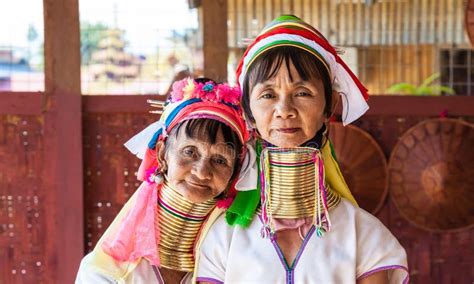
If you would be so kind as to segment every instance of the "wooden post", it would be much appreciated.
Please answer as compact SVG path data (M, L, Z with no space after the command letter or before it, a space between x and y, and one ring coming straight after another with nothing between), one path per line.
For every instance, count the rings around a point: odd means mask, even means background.
M227 31L227 0L203 0L201 8L203 37L204 74L204 76L211 78L217 81L227 81L228 40Z
M83 233L83 199L82 148L80 58L80 34L78 4L78 0L43 0L44 10L45 44L45 92L42 106L44 114L44 147L47 160L44 164L43 173L44 188L47 192L46 206L47 226L44 233L48 234L46 249L47 267L51 283L73 283L75 278L80 260L84 254Z

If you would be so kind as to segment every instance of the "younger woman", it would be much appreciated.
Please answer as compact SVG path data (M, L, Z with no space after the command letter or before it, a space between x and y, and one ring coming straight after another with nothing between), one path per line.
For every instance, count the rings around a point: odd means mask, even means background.
M268 25L247 49L237 71L237 77L243 92L242 103L246 117L256 133L254 165L249 167L242 182L247 187L241 188L231 207L215 221L200 247L201 253L196 266L197 281L219 283L406 283L408 276L405 251L386 227L376 218L357 206L341 174L327 136L327 124L334 109L336 95L340 94L343 100L343 123L348 124L362 115L368 108L366 103L367 91L344 63L330 44L316 29L294 16L281 16Z

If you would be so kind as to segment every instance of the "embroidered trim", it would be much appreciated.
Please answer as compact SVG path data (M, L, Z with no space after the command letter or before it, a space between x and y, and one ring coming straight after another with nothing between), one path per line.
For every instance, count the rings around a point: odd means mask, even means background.
M409 272L407 267L399 265L388 265L390 266L385 266L379 267L364 273L356 279L357 281L365 278L371 275L381 271L389 270L393 270L400 269L404 270L407 274L404 280L403 279L403 284L405 284L409 283Z
M152 265L153 270L157 278L158 283L160 284L164 284L164 281L158 267L154 265Z
M300 248L299 249L297 254L291 265L291 267L287 262L287 261L283 255L281 249L275 239L271 239L271 242L275 249L279 258L285 269L286 275L286 282L287 284L291 284L295 283L295 269L306 247L306 246L311 238L316 229L314 225L313 225L307 234ZM261 222L263 222L261 215L258 215Z
M219 284L223 284L224 282L221 281L213 278L207 277L198 277L197 276L196 281L203 282L207 282Z

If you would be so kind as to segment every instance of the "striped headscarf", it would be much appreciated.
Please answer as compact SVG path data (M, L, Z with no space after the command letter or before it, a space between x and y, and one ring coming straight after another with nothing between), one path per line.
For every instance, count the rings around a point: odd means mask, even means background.
M238 66L236 75L239 84L242 89L247 72L254 62L263 54L267 51L277 47L288 46L295 47L306 51L312 55L325 66L327 72L330 76L333 89L340 94L342 98L343 108L342 120L344 125L349 124L364 114L369 108L366 102L368 98L367 90L339 56L334 48L322 34L313 27L295 16L289 15L284 15L277 18L264 28L257 38L246 50Z
M162 113L160 120L152 124L124 144L130 151L142 160L138 173L138 180L145 180L147 174L150 170L158 167L155 148L158 141L164 141L173 128L185 121L195 119L205 118L221 122L228 126L238 135L240 141L244 146L249 137L245 122L242 117L242 110L240 106L240 101L241 93L239 89L225 84L216 84L212 82L199 83L189 78L178 81L173 84L171 94L167 102L163 105L154 105L163 109L156 112Z

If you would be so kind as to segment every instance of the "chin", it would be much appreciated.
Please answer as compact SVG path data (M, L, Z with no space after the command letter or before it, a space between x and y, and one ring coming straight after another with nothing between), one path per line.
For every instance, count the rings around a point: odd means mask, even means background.
M278 147L289 148L299 147L300 145L304 143L304 142L297 141L299 142L294 142L286 140L287 141L278 140L280 141L273 141L275 142L269 141L269 142L274 145Z

